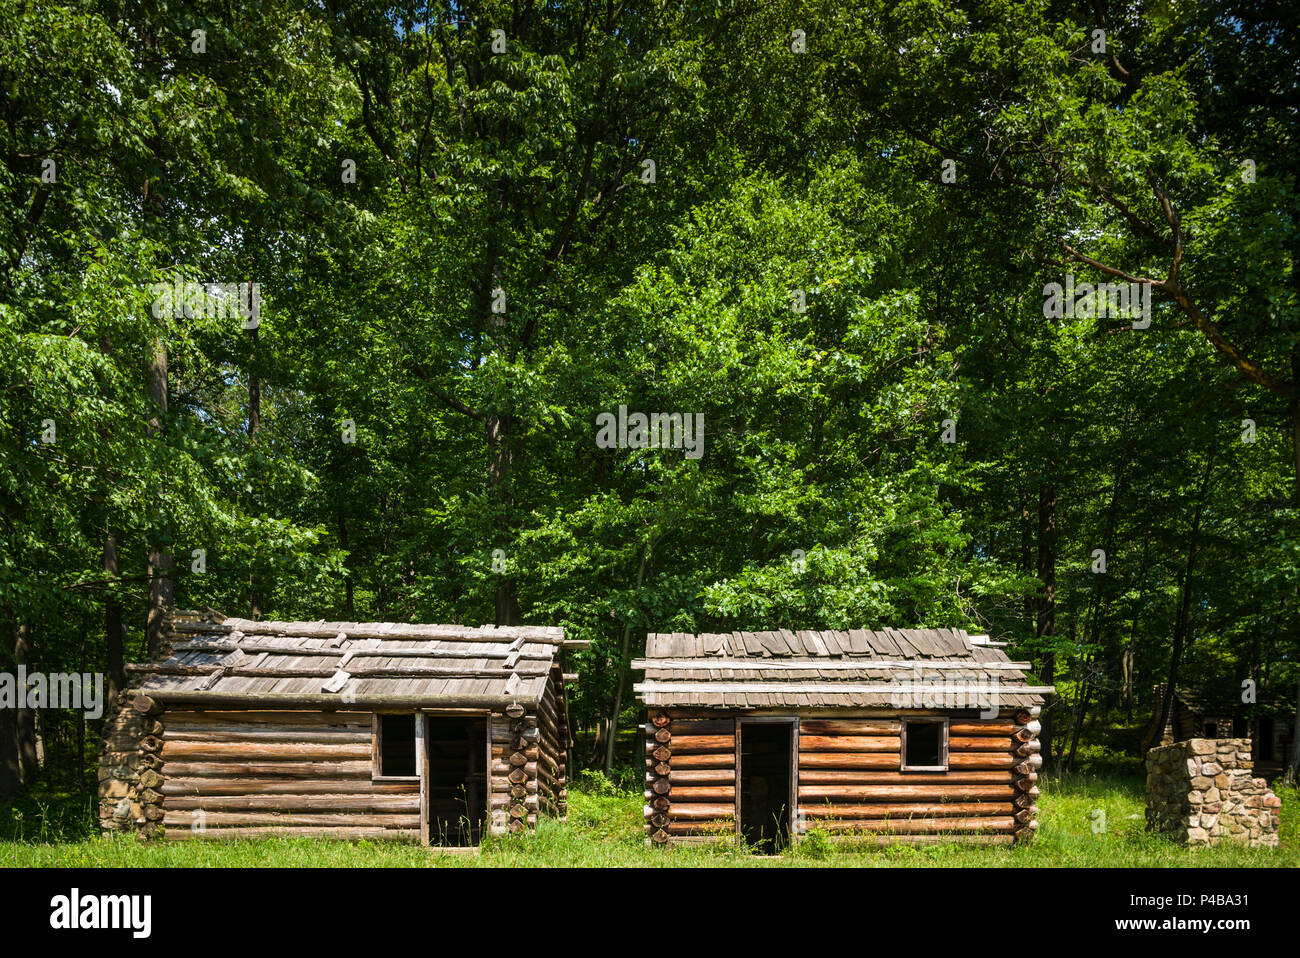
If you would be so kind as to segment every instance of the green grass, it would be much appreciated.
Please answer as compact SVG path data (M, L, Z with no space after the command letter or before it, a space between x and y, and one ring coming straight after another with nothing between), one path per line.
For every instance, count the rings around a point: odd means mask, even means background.
M1084 772L1043 782L1038 836L1032 845L1014 848L949 845L921 846L829 846L815 838L777 857L754 857L732 847L686 847L667 850L646 848L642 837L641 796L585 777L572 789L568 823L542 822L536 834L487 840L478 854L443 853L405 844L297 839L229 842L142 843L130 837L106 839L91 834L88 814L92 804L88 796L49 796L0 810L0 867L430 867L618 867L622 866L885 867L928 866L955 867L1101 866L1106 867L1300 867L1300 790L1276 789L1282 798L1281 846L1275 850L1228 847L1189 849L1144 832L1142 775L1128 769Z

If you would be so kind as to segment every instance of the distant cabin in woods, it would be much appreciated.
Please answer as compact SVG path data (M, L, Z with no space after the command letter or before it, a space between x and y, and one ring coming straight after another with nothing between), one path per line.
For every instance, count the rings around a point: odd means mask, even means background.
M951 629L649 634L645 658L632 663L646 678L634 687L649 712L645 732L646 777L645 832L653 844L709 842L728 836L743 838L755 850L771 852L817 827L833 838L886 842L962 841L1003 845L1028 840L1037 827L1038 715L1051 687L1030 686L1023 673L1029 664L1012 661L986 638Z
M1168 720L1158 745L1166 745L1195 738L1251 738L1254 761L1268 766L1288 764L1293 756L1294 705L1282 698L1270 699L1262 698L1248 706L1240 700L1240 689L1234 689L1228 694L1181 686L1176 689ZM1163 710L1164 684L1155 688L1154 716L1147 729L1153 728Z
M561 628L322 622L276 622L176 614L169 625L169 647L159 662L128 667L136 683L107 721L100 766L101 822L105 828L173 839L309 835L326 837L401 839L445 846L476 846L485 830L493 834L531 830L540 815L565 818L569 725L559 651L586 643L566 641Z

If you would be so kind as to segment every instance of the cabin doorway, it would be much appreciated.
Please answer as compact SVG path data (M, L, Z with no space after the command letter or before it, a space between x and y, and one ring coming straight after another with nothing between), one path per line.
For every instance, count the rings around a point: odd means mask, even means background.
M1270 762L1274 760L1274 722L1271 716L1261 716L1258 723L1257 744L1257 760L1263 762Z
M424 733L426 770L426 809L429 843L436 846L470 847L480 844L487 815L488 768L487 722L485 717L471 717L427 715Z
M777 854L789 843L792 804L794 725L790 722L740 722L740 754L738 815L741 836L756 854Z

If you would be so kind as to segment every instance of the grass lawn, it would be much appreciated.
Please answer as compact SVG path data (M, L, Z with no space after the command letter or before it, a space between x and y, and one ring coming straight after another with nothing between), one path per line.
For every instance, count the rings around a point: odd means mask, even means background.
M572 788L568 823L542 822L536 835L487 840L479 854L446 854L405 844L297 839L230 842L180 842L146 845L128 837L111 840L87 835L91 801L86 798L32 802L0 810L0 866L9 867L431 867L614 867L729 866L778 867L801 866L868 867L945 866L959 867L1094 866L1143 867L1300 867L1300 791L1282 789L1281 845L1275 850L1228 847L1189 849L1144 832L1144 784L1140 771L1085 772L1040 783L1040 829L1033 845L1012 848L951 845L827 847L814 840L776 857L756 857L727 846L648 849L642 839L641 796L592 783Z

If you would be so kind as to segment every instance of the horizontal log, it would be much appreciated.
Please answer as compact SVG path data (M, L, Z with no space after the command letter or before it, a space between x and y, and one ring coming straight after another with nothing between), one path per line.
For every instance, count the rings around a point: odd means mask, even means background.
M735 837L735 825L733 820L709 822L702 822L670 821L664 828L671 836L710 836L714 838L727 837Z
M798 797L801 804L829 800L844 802L869 803L876 801L897 802L929 800L966 801L1011 801L1015 793L1011 786L999 785L883 785L879 786L801 785L798 789Z
M179 796L265 794L419 794L419 782L373 782L368 779L342 780L299 780L280 778L261 778L232 777L228 778L167 778L160 789L162 794Z
M730 820L734 815L734 804L728 803L707 804L703 803L689 803L681 806L674 802L669 809L670 820L677 821Z
M266 776L280 776L302 779L329 778L369 778L373 770L373 761L360 761L328 762L233 762L229 761L217 762L168 761L165 765L165 776L170 777L224 777L245 775L253 777Z
M341 761L366 759L372 756L371 744L342 743L338 744L282 743L262 741L250 742L192 742L184 740L172 741L169 737L162 754L165 762L182 761L207 761L229 759L288 761L304 761L324 759Z
M395 829L367 827L344 827L258 826L249 827L207 828L200 830L193 830L187 827L166 829L165 837L169 841L204 840L242 840L276 838L314 838L352 841L357 840L389 840L418 842L420 838L420 829Z
M799 723L800 736L807 735L863 735L867 736L884 735L898 735L901 727L900 722L896 720L862 719L801 719Z
M337 708L342 700L337 693L272 693L193 691L158 689L151 691L151 695L167 707L177 705L229 710L274 707L301 709L322 709ZM397 693L358 693L348 705L361 710L469 709L499 711L519 701L519 696L502 693L440 695Z
M992 751L1010 751L1013 744L1009 736L977 736L949 737L949 752Z
M988 736L1001 735L1010 736L1017 727L1014 722L1003 720L992 719L984 721L970 720L954 720L949 723L949 736Z
M679 755L673 754L669 762L674 774L680 769L695 768L735 768L735 758L734 751L725 753L710 753Z
M303 744L352 745L370 746L373 736L371 728L359 729L341 727L332 729L302 730L292 726L279 728L251 727L242 729L226 726L213 726L210 731L207 727L188 727L177 730L169 730L165 737L166 747L170 748L179 743L198 744L247 742L254 743L273 742Z
M175 810L167 808L165 822L169 828L191 828L195 822L201 822L204 828L217 828L229 826L355 826L420 829L420 813L406 814L309 813L219 812L203 810Z
M827 836L835 844L850 847L863 844L872 845L944 845L948 844L1009 846L1015 843L1015 835L1003 833L988 834L952 832L937 834L853 834L850 829L841 834L833 832Z
M864 736L834 735L830 736L806 735L801 732L799 738L799 750L801 754L805 752L868 752L891 753L897 756L900 749L901 739L896 736Z
M1000 769L1013 767L1018 759L1009 752L977 752L957 753L949 755L949 767L956 769Z
M809 804L799 806L799 811L808 820L836 819L845 820L858 818L875 819L908 817L933 818L961 816L973 817L988 816L1014 816L1018 809L1011 803L1006 801L988 802L850 804L846 805Z
M897 751L893 754L834 752L806 752L800 751L798 759L800 768L887 769L898 769L900 761Z
M408 795L307 794L287 795L172 796L166 799L167 811L202 808L211 811L300 811L367 812L371 811L418 812L420 803L418 794Z
M673 756L734 750L735 746L735 740L733 736L723 735L684 735L673 737L669 747Z
M679 803L702 802L727 802L734 801L735 795L735 786L681 786L674 780L670 797L675 808Z
M667 726L672 736L685 735L724 735L729 738L734 736L735 724L735 719L701 719L697 720L674 720Z
M882 784L895 783L930 784L1012 784L1013 776L1009 770L969 770L929 773L880 770L834 770L808 769L800 767L799 772L799 784Z
M668 775L675 789L678 785L724 785L734 783L735 778L734 768L717 769L698 769L673 767Z
M920 833L938 834L952 832L1008 833L1019 827L1012 816L994 816L986 818L956 818L864 819L849 821L827 821L818 823L818 828L830 831L847 831L869 833L897 834Z
M295 711L291 710L273 711L200 711L171 709L166 712L166 729L171 731L192 726L211 726L242 727L262 725L274 727L295 726L354 728L371 729L374 716L369 712L347 711Z

